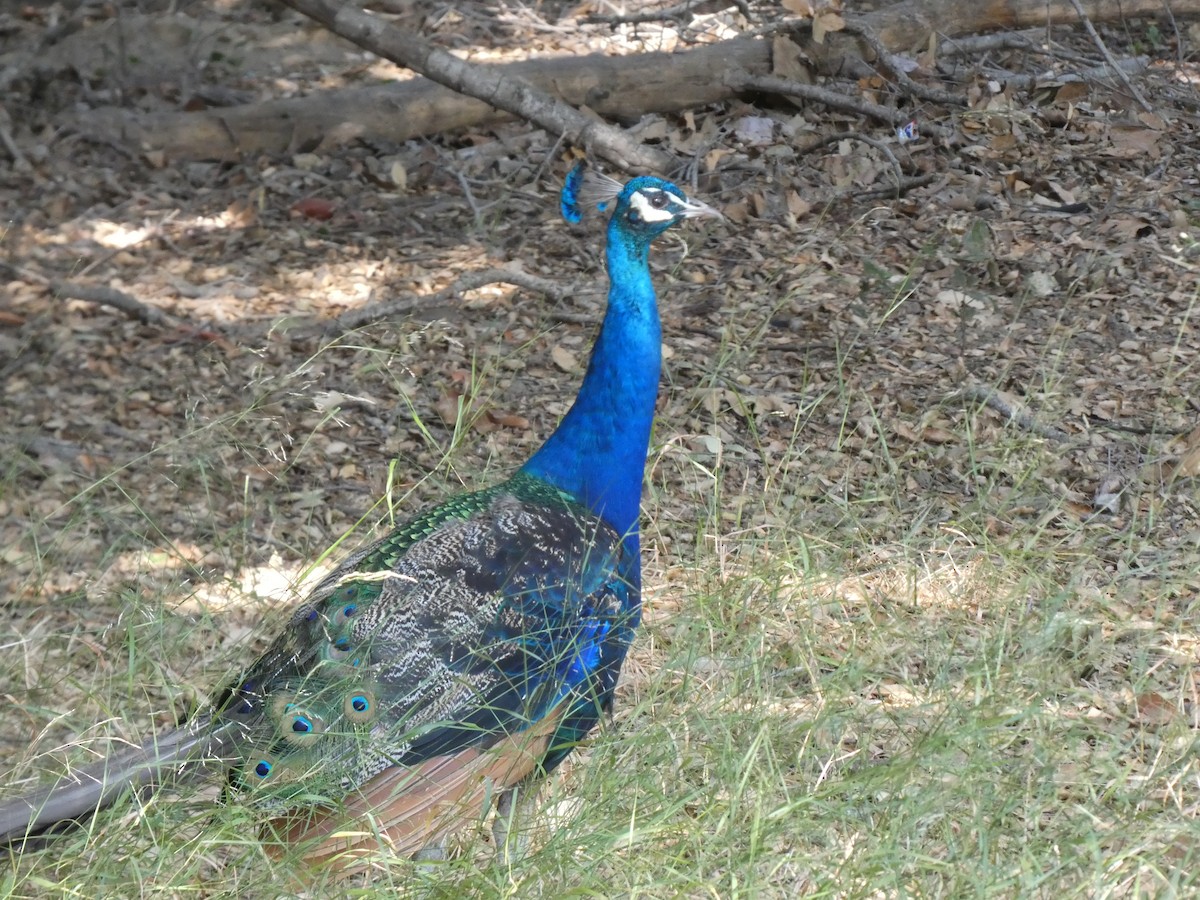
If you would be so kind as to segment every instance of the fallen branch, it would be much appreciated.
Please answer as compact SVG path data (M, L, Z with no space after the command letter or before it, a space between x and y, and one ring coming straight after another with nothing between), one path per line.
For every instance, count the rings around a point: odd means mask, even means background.
M937 48L938 60L963 56L974 57L984 53L1000 50L1023 50L1040 53L1047 53L1039 45L1039 41L1044 39L1044 29L1028 29L1018 32L1004 32L942 39Z
M1133 73L1143 71L1149 67L1149 56L1141 56L1117 61L1115 68L1107 65L1075 73L1066 73L1048 78L1045 74L1023 75L1006 72L994 72L993 76L1015 90L1030 90L1040 83L1051 81L1057 84L1076 83L1095 83L1113 76L1116 72Z
M332 148L355 139L400 143L418 137L493 124L516 115L529 118L577 143L593 140L593 150L604 151L595 135L616 135L618 147L633 143L618 131L572 109L581 106L609 121L633 121L646 114L678 112L728 100L773 71L772 42L749 34L683 52L537 59L504 65L468 64L438 50L434 56L453 71L468 71L478 99L460 94L452 76L444 79L455 91L425 78L368 87L313 92L305 96L195 112L143 112L111 107L64 114L56 122L64 131L142 152L159 150L170 160L201 159L238 160L246 156ZM1041 46L1047 23L1076 25L1079 17L1068 0L1019 0L982 4L950 0L907 0L861 16L858 22L891 55L927 47L931 34L939 37L939 56L948 57L1013 47L1041 55L1062 56ZM855 35L831 32L820 47L807 46L817 74L835 77L876 72L864 59L871 49ZM350 16L367 31L368 49L389 56L379 42L390 43L397 33L416 54L433 48L384 21L352 7L338 11L333 0L293 0L288 4L302 11L309 7L327 17ZM1163 0L1082 0L1092 22L1117 21L1123 16L1161 14ZM853 87L841 92L807 84L789 93L856 114L865 111ZM960 38L986 29L1040 26L1036 35L1000 34ZM1169 0L1174 17L1200 14L1200 0ZM509 98L522 101L503 107L495 87L506 84L522 88ZM869 114L895 127L904 124L905 114L877 115L881 107L865 107ZM635 148L655 158L649 168L661 169L670 163L650 148ZM918 85L915 96L936 97L938 88ZM784 27L774 22L761 33L776 34ZM523 101L537 101L531 111Z
M371 304L363 308L349 311L331 320L322 330L328 333L342 333L385 318L397 318L409 316L418 311L426 313L463 293L493 284L507 283L543 294L561 303L577 294L577 289L512 268L492 268L466 274L445 288L430 295L410 295L400 299Z
M250 155L335 147L352 138L399 143L418 137L495 124L513 116L423 77L389 84L324 91L243 106L186 113L174 112L147 113L112 107L74 113L60 124L86 137L139 148L161 150L168 159L217 159L231 161ZM478 67L489 80L514 76L607 119L629 121L649 113L672 113L729 99L735 92L714 74L730 70L762 75L771 71L769 42L740 38L684 52L656 52L626 56L595 54L579 57L541 59Z
M672 21L688 16L698 7L703 6L706 0L687 0L666 8L621 15L605 14L588 14L581 20L585 24L596 24L619 25ZM731 6L736 4L729 2Z
M333 0L281 0L284 4L310 17L330 30L362 47L458 92L466 94L520 117L608 159L625 170L669 172L675 161L669 154L641 145L620 130L600 120L590 117L519 78L469 63L353 5L343 5Z
M782 94L810 100L832 108L865 116L893 126L899 126L908 122L908 117L897 110L821 87L772 76L759 77L734 75L730 85L741 91L755 91L771 94Z
M820 103L832 108L865 116L895 127L906 125L911 119L910 115L896 109L821 87L771 76L765 77L734 75L730 85L741 91L757 91L765 93L794 96ZM949 137L949 132L931 124L922 122L921 133L946 141Z

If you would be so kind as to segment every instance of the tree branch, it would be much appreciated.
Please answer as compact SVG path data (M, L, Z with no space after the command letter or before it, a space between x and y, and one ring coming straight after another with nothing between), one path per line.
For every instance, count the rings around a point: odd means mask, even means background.
M353 5L343 5L331 0L280 0L286 5L313 19L335 33L362 47L456 91L469 95L534 123L552 133L561 135L629 171L669 172L675 162L668 154L638 144L617 128L596 120L518 78L475 66Z

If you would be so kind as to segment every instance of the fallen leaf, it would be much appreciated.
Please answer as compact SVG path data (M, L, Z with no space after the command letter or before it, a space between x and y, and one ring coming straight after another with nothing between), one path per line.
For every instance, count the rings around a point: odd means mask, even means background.
M408 181L408 177L407 170L403 162L399 160L394 160L389 168L389 178L397 190L403 191L407 189Z
M726 218L735 224L744 224L749 218L750 213L748 201L742 199L723 206L722 210Z
M775 122L770 117L760 116L743 116L735 122L734 133L738 140L748 146L764 146L773 142Z
M1163 467L1163 475L1168 478L1187 478L1200 476L1200 425L1182 438L1172 441L1170 447L1172 451L1180 454L1179 459L1165 463Z
M560 345L557 345L551 349L551 358L558 367L565 372L575 372L578 368L578 363L575 354Z
M1159 145L1161 133L1150 129L1122 127L1114 127L1109 136L1112 148L1106 155L1121 158L1145 157L1151 159L1158 159L1160 154Z
M813 209L813 204L805 200L795 190L789 190L786 195L786 200L788 211L794 217L799 218L807 215Z
M1054 102L1061 103L1074 103L1086 97L1089 92L1089 86L1084 82L1068 82L1057 89L1054 96Z
M777 34L772 43L772 74L780 78L797 81L804 83L811 83L813 79L811 68L808 61L801 48L787 36Z
M330 201L318 198L306 198L295 202L291 208L292 212L306 218L324 221L333 218L336 206Z
M938 445L951 443L956 440L956 436L953 432L935 426L931 426L924 429L921 437L924 442Z
M530 420L524 417L508 412L489 410L486 415L489 420L502 427L520 430L528 430L531 426Z
M455 392L446 391L434 404L434 410L446 425L453 427L458 423L461 407L461 395Z
M840 15L831 11L826 11L814 17L812 28L814 43L822 44L826 33L839 31L845 29L845 21Z
M1168 701L1155 691L1148 691L1136 696L1134 703L1133 716L1135 721L1142 725L1153 728L1168 725L1178 717L1178 711L1174 704Z
M1092 503L1093 507L1100 512L1105 512L1115 515L1119 513L1121 496L1123 486L1121 478L1115 475L1110 475L1101 480L1094 493Z
M226 226L232 228L248 228L256 224L258 217L257 206L252 198L237 198L227 207L221 217Z

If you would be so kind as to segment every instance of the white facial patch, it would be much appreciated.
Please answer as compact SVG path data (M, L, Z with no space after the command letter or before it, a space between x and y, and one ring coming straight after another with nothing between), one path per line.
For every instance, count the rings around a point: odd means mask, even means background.
M651 223L673 220L675 216L669 208L657 208L651 204L646 191L637 191L630 199L630 206L644 222ZM657 195L663 192L655 191Z

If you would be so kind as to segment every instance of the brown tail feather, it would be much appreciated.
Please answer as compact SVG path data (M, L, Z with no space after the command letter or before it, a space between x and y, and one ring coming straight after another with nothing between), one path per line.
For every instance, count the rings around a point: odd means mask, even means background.
M341 808L304 811L269 823L277 838L289 845L308 844L301 849L309 864L330 864L352 870L361 866L363 856L385 844L396 855L409 856L485 815L493 800L534 772L558 724L560 714L553 715L521 733L513 735L484 750L473 748L451 756L438 757L412 768L396 767L385 770L348 797Z

